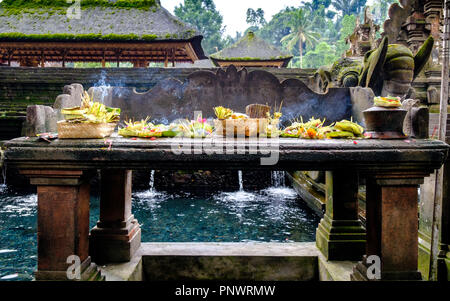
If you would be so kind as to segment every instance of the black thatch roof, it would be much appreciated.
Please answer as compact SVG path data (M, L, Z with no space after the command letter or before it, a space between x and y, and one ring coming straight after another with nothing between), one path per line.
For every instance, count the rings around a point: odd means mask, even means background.
M253 32L249 31L246 35L237 42L231 46L209 56L217 66L216 60L226 61L272 61L285 60L284 68L293 56L284 53L280 50L255 35Z
M71 4L67 4L65 0L32 0L22 1L4 0L0 5L0 41L118 41L122 42L133 41L147 42L152 41L190 41L199 59L206 58L201 45L202 35L194 28L178 19L162 7L159 0L81 0L81 19L67 18L67 10Z

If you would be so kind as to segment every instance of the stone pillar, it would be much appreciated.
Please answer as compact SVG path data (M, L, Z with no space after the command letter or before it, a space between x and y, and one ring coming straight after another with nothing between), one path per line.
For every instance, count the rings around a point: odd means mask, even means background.
M131 213L132 170L101 170L101 177L100 218L96 226L91 230L90 241L90 254L95 262L103 264L108 263L129 261L140 246L141 242L141 230L137 221Z
M316 234L316 244L327 260L360 260L364 254L365 246L365 230L359 219L358 208L358 173L351 171L340 170L338 171L326 171L326 212L318 227Z
M380 270L381 280L421 280L421 274L418 270L418 186L422 183L425 176L418 173L410 176L398 174L378 175L368 177L366 181L366 218L367 240L366 255L360 263L353 269L352 280L368 280L367 269L369 265L366 261L368 256L375 255L379 257L381 263Z
M80 170L24 170L20 173L29 177L32 185L37 185L38 205L38 269L35 274L37 280L68 280L67 271L74 262L67 263L69 256L74 255L80 259L80 266L81 280L97 280L101 279L99 272L89 256L89 211L90 189L88 179L89 175Z

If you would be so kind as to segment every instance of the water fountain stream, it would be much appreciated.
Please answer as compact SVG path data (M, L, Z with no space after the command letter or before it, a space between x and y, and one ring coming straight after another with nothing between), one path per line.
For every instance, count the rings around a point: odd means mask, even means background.
M285 185L285 171L272 171L271 183L273 187L284 187Z
M154 182L155 170L152 170L150 174L149 188L150 192L154 192Z
M243 185L243 181L242 172L240 169L238 172L239 187L239 191L244 191Z

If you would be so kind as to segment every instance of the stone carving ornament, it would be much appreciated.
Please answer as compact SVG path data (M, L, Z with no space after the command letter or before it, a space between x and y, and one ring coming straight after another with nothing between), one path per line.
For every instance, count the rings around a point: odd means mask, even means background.
M409 48L401 44L388 44L388 37L384 37L378 47L366 53L362 61L350 58L343 58L334 63L331 68L324 67L320 67L312 79L312 88L317 92L325 92L328 88L339 87L352 87L357 86L368 87L372 89L375 95L380 96L401 96L399 97L411 96L413 92L411 85L413 81L420 73L429 59L433 49L434 40L431 35L423 44L414 56L412 52Z

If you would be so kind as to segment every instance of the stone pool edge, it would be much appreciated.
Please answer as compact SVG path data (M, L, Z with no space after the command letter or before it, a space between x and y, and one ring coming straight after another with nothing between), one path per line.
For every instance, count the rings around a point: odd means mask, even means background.
M321 255L314 242L284 243L266 243L262 242L234 243L222 243L207 242L203 243L143 243L130 262L100 266L102 274L107 281L180 280L242 280L277 281L311 281L350 280L351 268L355 262L336 262L328 261Z

